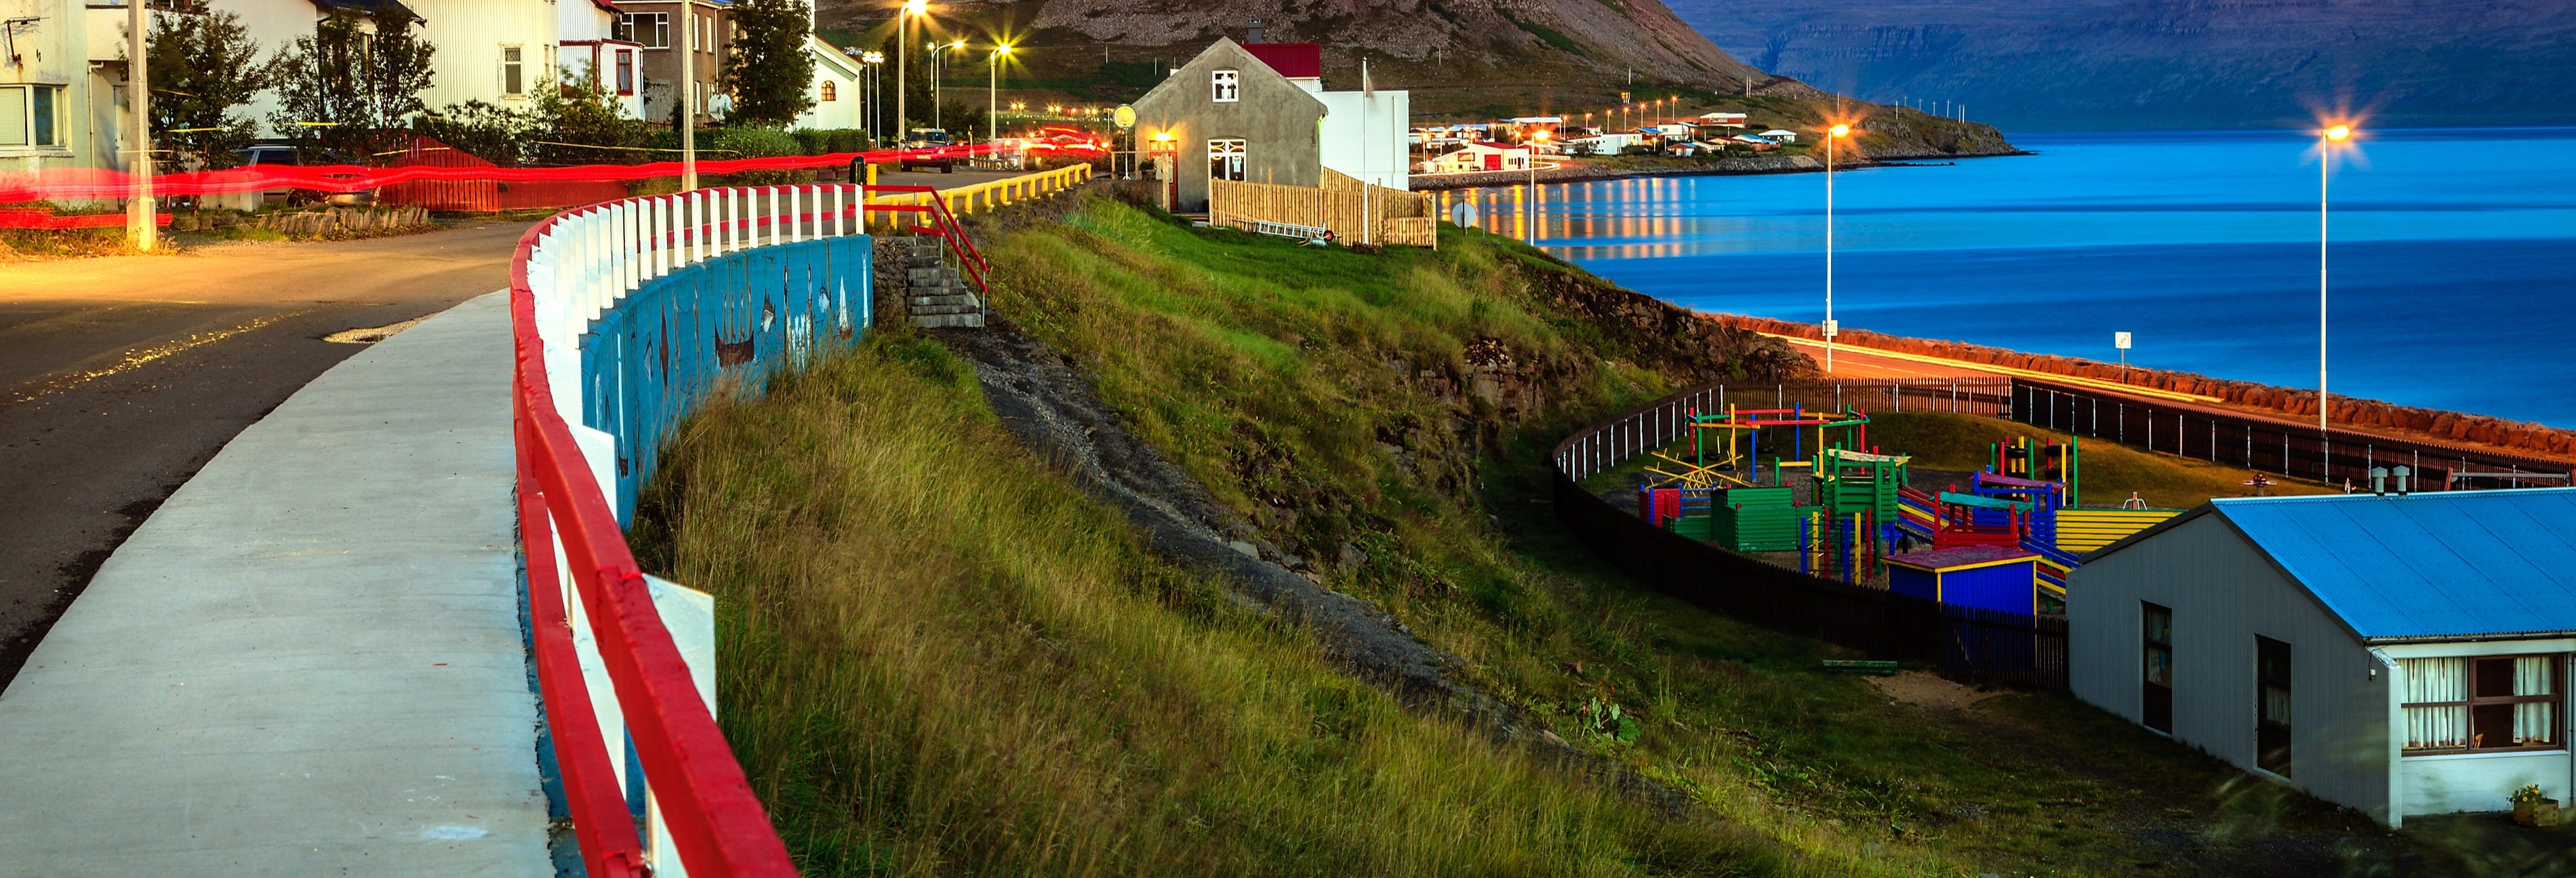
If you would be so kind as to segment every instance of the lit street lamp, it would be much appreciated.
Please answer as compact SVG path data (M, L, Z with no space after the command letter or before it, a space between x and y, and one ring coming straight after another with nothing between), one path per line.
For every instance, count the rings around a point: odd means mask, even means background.
M1550 138L1550 132L1546 129L1538 129L1533 132L1525 163L1529 171L1528 228L1527 239L1530 244L1535 245L1539 226L1537 215L1539 193L1537 189L1535 172L1540 147Z
M1011 54L1013 48L1007 44L997 44L988 58L988 142L998 143L998 64L1002 58Z
M1835 143L1848 135L1851 128L1846 124L1835 124L1829 130L1827 141L1826 246L1825 318L1822 327L1826 350L1826 370L1830 375L1833 371L1834 340L1838 332L1838 327L1833 317L1834 190L1833 182Z
M2338 124L2321 130L2320 137L2319 294L2319 402L2318 421L2322 434L2328 427L2327 386L2327 202L2329 171L2332 161L2334 144L2350 140L2354 130L2348 125Z
M863 64L868 65L870 98L867 108L870 120L869 127L873 136L880 139L884 137L882 122L882 70L886 57L879 51L867 51L860 56Z

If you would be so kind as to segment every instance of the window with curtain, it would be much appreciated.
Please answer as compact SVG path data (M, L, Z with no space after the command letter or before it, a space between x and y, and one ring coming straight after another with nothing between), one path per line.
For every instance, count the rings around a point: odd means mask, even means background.
M2423 658L2399 660L2405 690L2402 708L2408 754L2556 748L2564 744L2559 731L2563 654L2466 658Z
M1247 143L1243 138L1225 138L1208 140L1208 151L1211 163L1211 179L1241 182L1246 178Z
M1240 72L1231 68L1211 71L1212 102L1239 102Z

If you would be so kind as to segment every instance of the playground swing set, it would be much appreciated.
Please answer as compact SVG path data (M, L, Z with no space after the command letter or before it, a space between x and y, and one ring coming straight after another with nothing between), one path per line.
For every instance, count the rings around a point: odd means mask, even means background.
M1689 415L1692 437L1688 458L1654 451L1640 489L1640 511L1649 523L1741 552L1794 552L1800 572L1849 582L1886 581L1892 568L1910 580L1940 581L1941 574L1923 571L1980 569L2027 560L2032 570L2032 601L2000 598L1996 608L2046 612L2062 605L2067 577L2082 555L2176 515L2178 510L2145 509L2131 497L2116 508L2081 508L2081 444L2018 437L1988 446L1986 469L1974 474L1968 491L1925 492L1908 486L1909 456L1883 454L1868 445L1866 412L1728 408L1725 412ZM1977 556L1971 567L1934 567L1963 552ZM1792 477L1802 472L1811 489L1803 506Z

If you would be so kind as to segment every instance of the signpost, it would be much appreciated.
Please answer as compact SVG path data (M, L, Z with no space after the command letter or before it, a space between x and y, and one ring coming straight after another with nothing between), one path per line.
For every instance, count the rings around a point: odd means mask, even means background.
M2125 355L2132 345L2132 333L2124 331L2115 332L2115 346L2119 351L2122 380L2126 384L2125 363Z

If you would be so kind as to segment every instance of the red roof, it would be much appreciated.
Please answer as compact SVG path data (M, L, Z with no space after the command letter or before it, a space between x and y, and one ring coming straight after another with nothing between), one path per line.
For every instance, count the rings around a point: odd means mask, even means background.
M1925 550L1887 556L1883 559L1888 563L1937 571L2001 561L2037 560L2038 554L2018 547L1991 545L1974 545Z
M1480 141L1475 143L1476 146L1499 150L1523 150L1529 148L1524 144L1512 144Z
M1242 47L1284 77L1291 78L1320 78L1320 43L1265 43L1247 44Z

